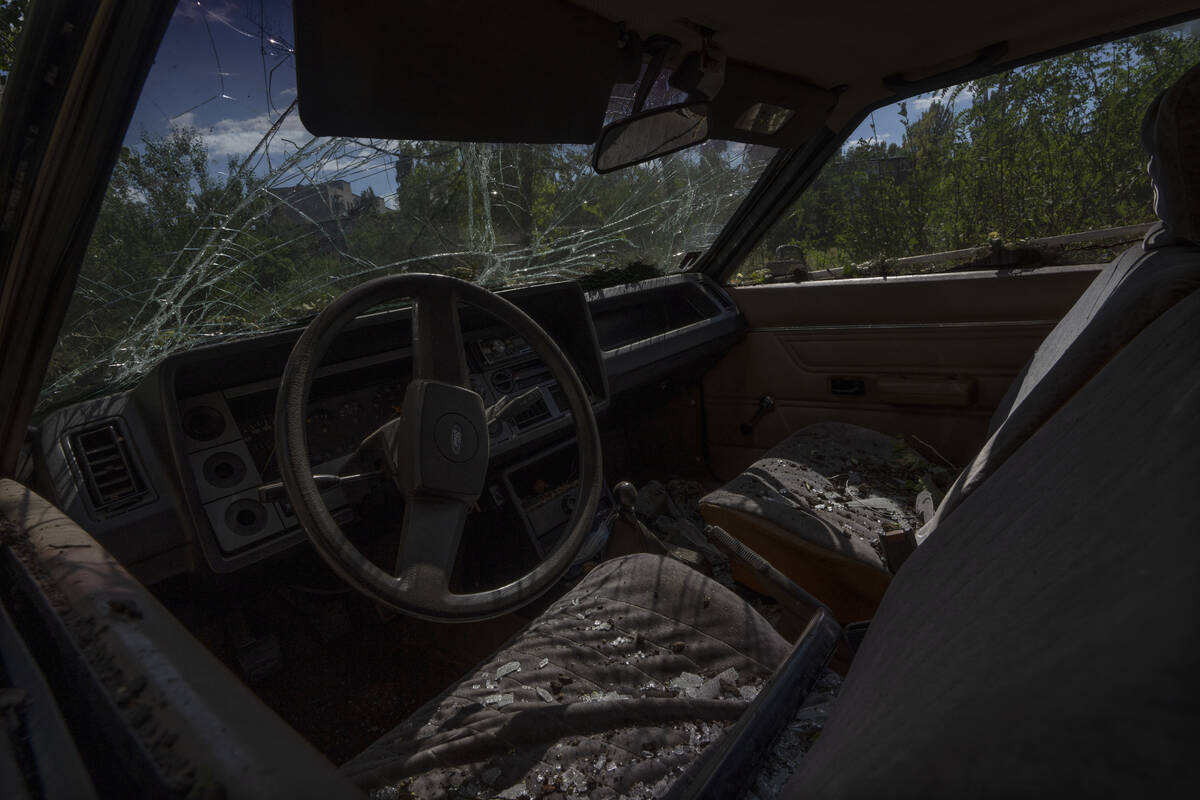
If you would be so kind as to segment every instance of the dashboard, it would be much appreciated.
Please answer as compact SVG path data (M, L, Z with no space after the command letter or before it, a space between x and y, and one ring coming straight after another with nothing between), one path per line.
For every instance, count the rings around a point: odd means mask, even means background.
M284 495L259 491L280 477L274 443L274 412L280 377L299 328L195 349L169 357L130 391L58 409L41 420L33 434L36 487L94 534L148 584L184 571L236 572L303 543L306 537ZM697 360L714 359L740 338L745 323L722 289L697 275L680 275L587 293L572 282L502 292L546 329L573 363L601 423L613 396L647 385ZM488 406L504 395L536 389L537 399L489 430L491 456L487 486L476 514L480 539L492 539L497 527L518 531L514 547L532 558L552 548L573 506L575 492L571 416L560 388L526 342L482 312L464 305L459 311L471 385ZM360 316L331 346L317 371L309 397L306 433L314 474L344 474L364 437L397 414L411 375L411 316L406 308ZM336 484L322 493L328 508L344 527L360 522L359 499L351 489Z

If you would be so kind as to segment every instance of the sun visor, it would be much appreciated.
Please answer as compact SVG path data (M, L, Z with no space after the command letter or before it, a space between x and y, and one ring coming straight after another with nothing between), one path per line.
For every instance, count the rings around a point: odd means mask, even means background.
M592 143L599 133L611 89L627 59L640 60L640 54L623 50L620 26L583 9L554 0L536 0L519 4L441 0L394 2L294 0L294 13L299 114L305 127L315 135L489 142Z
M777 147L800 146L822 127L838 99L841 91L823 89L784 75L731 61L726 66L723 84L710 105L709 134L711 138Z

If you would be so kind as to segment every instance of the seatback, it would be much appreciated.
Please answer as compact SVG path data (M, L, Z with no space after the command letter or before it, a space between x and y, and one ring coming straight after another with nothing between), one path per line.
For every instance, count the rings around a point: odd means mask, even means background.
M92 536L42 497L12 479L0 478L0 580L4 586L4 602L21 624L102 797L322 798L359 798L363 796L324 757L247 688ZM61 784L71 764L36 764L41 750L35 750L28 765L60 771L47 785ZM29 796L3 783L0 798ZM85 798L84 786L66 795Z
M1195 626L1200 602L1200 506L1194 498L1200 471L1200 292L1194 292L1157 319L1107 363L972 494L898 573L853 664L828 725L784 793L793 797L1172 796L1193 790L1195 753L1200 751L1200 643Z
M950 488L932 520L922 528L917 538L922 541L1005 461L1096 371L1158 316L1200 285L1200 180L1195 174L1200 168L1200 65L1192 68L1150 106L1143 121L1142 142L1151 158L1150 170L1155 193L1155 209L1162 222L1149 232L1144 242L1126 251L1100 274L1037 349L1009 389L992 418L987 441Z

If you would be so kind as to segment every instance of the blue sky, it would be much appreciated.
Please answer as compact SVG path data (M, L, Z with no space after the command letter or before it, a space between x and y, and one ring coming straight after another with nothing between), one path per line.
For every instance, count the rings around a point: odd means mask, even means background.
M902 142L904 130L899 113L899 103L876 110L843 144L843 149L847 150L858 145L860 139L870 139L874 136L881 142L898 144ZM943 91L923 94L907 100L910 122L915 122L929 107L936 100L948 94L948 89ZM1167 29L1193 36L1200 35L1200 19ZM957 112L969 107L972 97L969 91L965 90L957 96L954 107ZM874 134L871 129L872 121L875 125Z
M257 145L268 128L288 109L296 96L296 74L291 52L292 20L290 0L249 0L239 3L228 0L184 0L175 12L125 139L127 144L136 145L144 134L160 137L172 125L197 127L207 140L213 172L225 172L228 158L242 158ZM285 120L269 155L274 162L294 143L304 143L310 136L293 110ZM360 193L368 186L385 199L395 193L394 176L380 165L352 182L353 192ZM884 141L899 142L904 133L894 106L874 113L877 137ZM914 119L932 102L928 96L910 102L910 112ZM845 146L872 135L866 123Z
M209 148L214 173L224 171L229 158L242 158L257 145L266 131L296 99L296 75L291 51L292 21L290 0L184 0L175 12L126 137L126 144L136 144L145 133L155 137L164 134L171 125L193 126L201 131ZM900 143L904 133L895 105L876 111L845 144L846 149L873 135L881 141ZM385 159L375 158L370 167L348 176L356 194L370 186L377 195L387 198L395 193L394 177ZM284 121L267 155L273 165L290 150L310 139L294 110ZM934 100L929 94L908 100L910 117L914 122ZM970 101L969 94L959 97L958 109Z
M904 130L899 112L899 103L882 108L872 113L855 131L843 145L843 150L848 150L859 145L864 140L900 144L903 139ZM918 95L906 101L910 124L920 118L934 102L941 100L945 102L946 91ZM969 106L972 99L970 92L964 89L955 99L954 108L959 111Z
M227 154L244 153L252 121L274 119L295 99L295 68L290 56L292 29L290 3L273 0L254 4L257 19L247 19L247 11L236 3L187 0L176 9L147 81L125 141L135 143L144 130L155 136L166 131L169 125L194 125L206 134L215 155L222 159ZM260 137L270 122L259 128Z
M267 130L285 114L296 98L296 73L291 53L292 21L290 2L283 0L237 3L220 0L184 0L176 10L152 68L124 142L135 146L144 135L161 136L172 126L195 126L205 138L214 172L225 172L229 158L242 159L257 146ZM283 156L311 138L294 110L285 117L261 168L276 164ZM378 162L373 169L351 181L356 194L369 186L380 196L394 195L395 187L391 169Z

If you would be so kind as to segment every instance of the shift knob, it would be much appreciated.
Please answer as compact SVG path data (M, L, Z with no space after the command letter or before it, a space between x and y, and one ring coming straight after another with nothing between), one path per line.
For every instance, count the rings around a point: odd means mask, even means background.
M615 499L619 508L623 512L632 512L635 506L638 494L637 488L631 483L627 481L622 481L615 486L613 491Z

